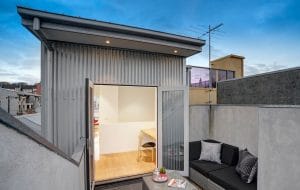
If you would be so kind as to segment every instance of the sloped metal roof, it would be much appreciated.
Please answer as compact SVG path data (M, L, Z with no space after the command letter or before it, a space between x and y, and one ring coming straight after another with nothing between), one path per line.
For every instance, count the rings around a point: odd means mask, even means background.
M22 7L17 7L17 11L22 18L22 24L39 39L47 44L51 48L50 41L61 41L65 42L86 44L136 50L146 51L167 54L171 54L186 57L193 55L200 52L205 42L204 40L157 31L134 27L105 22L53 13Z

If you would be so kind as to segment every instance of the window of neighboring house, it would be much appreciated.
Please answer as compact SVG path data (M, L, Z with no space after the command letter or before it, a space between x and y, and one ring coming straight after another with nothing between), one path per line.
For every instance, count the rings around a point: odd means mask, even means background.
M227 71L227 79L232 79L236 76L234 74L236 73L233 71Z
M222 81L227 79L227 71L223 70L218 70L218 81Z

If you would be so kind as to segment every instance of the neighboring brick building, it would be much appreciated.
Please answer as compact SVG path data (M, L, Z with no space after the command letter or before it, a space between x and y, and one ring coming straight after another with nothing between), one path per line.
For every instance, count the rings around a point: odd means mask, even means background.
M211 61L211 68L216 69L221 69L226 70L235 71L235 78L242 78L244 75L244 61L245 57L237 55L231 54L224 57L219 58L215 60Z

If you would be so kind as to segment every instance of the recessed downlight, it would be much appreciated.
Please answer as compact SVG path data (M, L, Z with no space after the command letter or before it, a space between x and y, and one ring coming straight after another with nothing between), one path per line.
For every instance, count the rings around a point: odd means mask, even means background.
M106 44L110 44L110 41L108 40L105 41Z
M178 50L174 50L174 53L178 53Z

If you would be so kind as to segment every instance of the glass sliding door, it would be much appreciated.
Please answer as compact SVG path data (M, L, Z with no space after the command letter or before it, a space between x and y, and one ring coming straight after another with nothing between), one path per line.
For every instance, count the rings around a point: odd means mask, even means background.
M180 88L165 89L161 88L159 91L159 140L159 148L158 152L159 160L159 165L164 167L170 170L175 170L179 171L183 175L188 175L187 171L188 169L188 142L187 107L187 90L184 87Z

